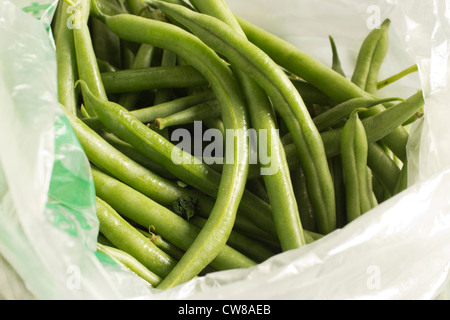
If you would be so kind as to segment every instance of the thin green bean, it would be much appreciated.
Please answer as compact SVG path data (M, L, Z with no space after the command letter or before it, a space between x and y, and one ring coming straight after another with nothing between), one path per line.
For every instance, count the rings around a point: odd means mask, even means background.
M151 271L161 277L166 277L175 266L176 261L157 247L147 238L140 233L124 220L110 205L97 196L97 214L100 224L100 232L119 249L131 255Z
M336 218L334 193L332 180L320 135L313 123L305 104L284 71L269 57L261 50L249 42L246 37L234 32L233 29L219 19L206 15L197 13L179 6L161 2L147 0L146 2L157 7L187 27L208 45L227 57L233 66L251 75L253 79L264 89L283 118L292 134L304 168L311 200L319 219L319 228L324 233L331 233L335 228Z
M366 189L368 184L367 179L367 163L368 147L367 136L363 125L358 115L358 108L351 115L342 132L341 147L341 154L345 178L347 213L347 218L348 222L352 222L371 209L371 204L369 196Z
M230 72L226 63L213 51L197 38L185 31L168 23L127 15L102 17L110 29L122 38L135 39L139 42L151 44L176 53L186 60L208 79L221 106L221 117L226 129L234 130L234 153L232 157L227 158L228 163L224 167L224 171L219 180L219 188L214 192L217 196L215 205L204 228L200 232L197 238L174 269L160 284L160 288L169 288L191 279L204 269L220 252L225 245L236 219L236 214L244 193L248 170L248 161L249 151L248 142L245 136L248 126L248 116L245 111L241 92ZM169 161L173 160L171 155ZM161 149L161 144L157 147Z
M122 70L112 73L110 72L101 74L101 79L108 94L113 94L139 92L155 89L166 88L182 88L199 86L208 84L205 78L194 68L191 66L187 65L185 66L156 67L128 70Z

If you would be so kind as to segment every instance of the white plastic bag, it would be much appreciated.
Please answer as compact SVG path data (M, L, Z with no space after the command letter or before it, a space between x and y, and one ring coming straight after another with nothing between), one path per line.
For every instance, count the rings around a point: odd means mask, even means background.
M55 149L52 144L54 120L58 115L55 94L54 63L48 51L45 61L46 71L37 69L32 82L21 79L24 86L41 85L42 98L51 105L50 110L40 111L35 121L42 120L42 124L10 132L7 139L3 128L14 128L18 120L13 116L0 118L0 157L3 173L0 178L0 251L19 274L32 295L38 298L63 298L228 299L435 299L447 288L450 257L450 157L446 142L450 131L446 122L449 117L448 61L450 53L448 41L450 37L447 2L443 0L358 1L354 0L226 0L230 7L239 15L287 40L323 63L331 65L331 51L328 40L330 34L336 39L346 73L351 73L362 40L376 24L386 18L392 19L390 51L380 77L387 77L415 63L419 65L420 75L412 75L385 90L383 94L407 97L420 87L424 90L426 101L426 117L412 126L409 150L410 188L398 196L386 202L349 225L306 247L279 255L254 268L214 273L202 278L198 278L176 288L162 292L147 289L141 282L116 267L98 259L93 250L95 219L90 220L91 230L76 238L49 223L45 204ZM0 28L15 22L14 17L20 17L22 25L32 24L28 29L14 30L20 44L20 32L41 39L36 22L25 21L19 12L12 10L9 1L0 0ZM11 238L3 236L5 231L13 238L24 239L24 252L13 252L8 245ZM30 156L24 159L22 155L5 155L4 150L14 145L26 150ZM14 104L6 105L4 95L11 95L0 86L2 103L13 110ZM25 163L18 168L33 168L17 175L18 157ZM4 8L11 10L10 16L3 17ZM36 269L42 274L42 279L35 279ZM22 263L28 259L35 270ZM91 218L88 207L82 216ZM48 49L29 45L30 50ZM40 162L35 161L37 155L43 155ZM40 77L50 82L36 81ZM81 167L84 160L78 158Z

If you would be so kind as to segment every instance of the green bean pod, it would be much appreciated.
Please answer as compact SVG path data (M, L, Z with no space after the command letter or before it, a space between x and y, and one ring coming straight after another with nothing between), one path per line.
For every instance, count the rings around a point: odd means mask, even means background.
M68 28L66 24L70 17L68 10L68 5L65 1L60 1L55 18L55 23L54 34L56 47L57 69L58 100L71 114L76 114L78 106L78 95L74 85L75 81L78 80L78 74L76 56L73 29Z
M269 55L277 64L314 86L329 97L336 104L344 102L353 98L374 98L371 94L367 92L348 79L316 59L315 59L288 42L260 28L240 17L236 17L250 41L256 45ZM405 157L405 142L409 138L406 132L401 126L389 133L383 140L401 159ZM385 110L380 106L380 112Z
M158 129L162 130L169 127L177 126L194 123L196 121L202 121L211 117L220 117L220 107L216 101L210 101L212 102L207 102L176 113L162 118L157 118L155 121Z
M371 209L371 202L367 190L368 181L367 180L367 167L368 147L367 136L363 125L358 115L359 109L356 109L351 115L342 132L341 149L341 154L345 178L347 213L347 221L351 222L355 220L363 214Z
M346 76L344 71L342 65L340 58L335 41L333 37L331 36L329 36L329 38L332 50L332 69L340 74L345 77Z
M194 106L200 104L211 101L215 99L214 93L210 90L207 91L176 99L162 104L144 108L138 109L131 111L131 112L137 119L143 123L149 123L155 121L157 118L166 117ZM97 118L82 119L87 125L93 129L98 130L104 130L104 127Z
M97 196L97 214L100 226L100 232L119 249L131 255L151 271L161 277L166 277L175 266L176 261L160 249L123 219L109 204Z
M238 232L233 231L228 239L227 244L231 247L244 254L253 260L258 263L265 261L273 256L278 252L273 251L269 249L264 245L259 242L249 238L243 235ZM205 226L206 220L200 217L194 217L189 221L196 226L201 229Z
M148 43L175 52L189 63L203 75L212 84L211 88L224 111L220 117L226 131L234 126L230 122L234 120L247 126L248 120L242 95L228 66L219 56L196 37L180 28L170 24L128 15L117 15L112 17L102 17L108 27L121 37L135 42ZM105 116L114 118L117 124L111 127L119 137L133 145L144 153L149 152L149 144L154 145L161 154L158 161L177 176L181 174L181 180L188 178L189 184L193 184L207 194L215 197L220 187L221 176L214 172L206 165L197 163L196 159L182 151L176 156L177 160L187 160L173 163L172 153L180 151L161 136L136 122L134 118L127 113L114 116L105 110ZM253 220L257 226L276 237L276 233L273 227L273 219L270 205L261 200L250 193L246 192L241 200L240 208L245 216ZM248 168L248 147L236 147L242 144L242 140L247 140L247 130L242 128L234 128L231 132L236 133L235 154L236 159L232 162L242 169ZM224 171L223 177L231 178ZM124 23L128 28L123 28ZM247 154L241 154L247 150ZM230 168L229 164L224 166Z
M102 253L108 256L121 266L122 266L134 273L141 278L147 282L151 287L157 287L162 280L162 278L157 275L149 270L141 263L132 256L125 252L114 247L109 246L99 243L97 245L97 250Z
M334 102L326 95L318 89L309 83L301 79L297 78L289 78L301 96L304 101L308 104L325 106L326 105L334 105Z
M417 92L403 102L376 115L363 120L362 121L366 131L369 143L379 141L391 133L424 106L424 99L422 89ZM340 154L340 144L335 142L340 141L342 133L342 128L338 128L333 130L323 132L322 135L328 157L336 156ZM409 137L406 133L406 137L402 138L401 144L403 149L406 150L406 146ZM404 160L406 156L402 156L401 159Z
M177 260L181 259L185 252L177 247L171 243L162 238L160 235L156 234L150 230L148 231L150 232L144 231L139 229L139 231L152 241L156 246L165 252L172 257Z
M264 161L259 161L261 168L267 171L263 176L270 204L272 205L274 220L281 246L284 251L298 248L306 244L305 238L295 195L292 185L290 173L285 154L279 135L275 116L271 103L263 89L247 74L237 67L236 74L239 79L245 95L251 120L252 126L257 131L258 141L264 141L271 160L268 164ZM204 0L200 1L194 0L192 2L200 12L211 15L223 21L244 37L246 36L231 11L223 0L214 1Z
M91 37L87 22L89 16L86 12L90 6L90 1L84 1L79 3L78 7L76 9L75 18L75 26L73 30L77 62L79 79L85 81L92 91L93 94L99 99L107 101L108 99L101 77L97 60L93 46ZM96 116L95 110L90 109L90 106L85 106L90 116Z
M221 117L226 129L232 130L235 134L231 142L235 148L232 157L227 157L228 164L224 165L224 171L212 185L216 188L214 192L217 196L215 205L204 228L200 232L197 238L174 269L163 281L159 287L163 288L169 288L191 279L204 269L220 252L225 245L236 219L236 214L244 193L248 170L249 147L245 134L248 128L248 117L242 95L226 63L213 51L197 38L185 31L168 23L127 15L120 15L109 17L103 17L105 22L119 37L138 42L150 44L177 53L207 78L221 106ZM161 143L165 139L159 139L158 148L161 148ZM173 162L172 154L166 161Z
M390 20L386 19L379 28L375 28L365 39L359 51L355 69L351 81L367 92L372 94L377 91L378 75L381 65L387 53L389 43L388 32L390 24Z
M396 74L384 80L380 81L377 85L377 89L380 90L392 84L413 73L418 72L418 66L419 65L415 64Z
M156 105L164 103L168 101L172 100L172 88L163 88L157 90L155 96L154 104ZM176 66L177 64L177 55L173 52L166 50L164 50L162 56L161 66L163 67L172 66Z
M230 26L218 19L207 15L197 13L179 6L161 2L147 0L146 2L157 7L176 20L187 27L208 45L227 57L230 61L234 68L238 68L252 77L266 92L283 118L293 136L305 173L312 203L319 217L318 221L320 230L324 233L329 233L336 229L336 217L333 184L324 149L319 133L314 125L307 109L302 99L285 73L278 65L260 49L249 42L246 37L234 32Z
M152 45L142 44L139 49L133 61L130 69L142 69L151 67L152 60L154 57L154 53L155 49ZM130 110L134 108L140 96L138 92L131 92L133 93L128 93L121 95L118 101L119 104L128 110Z
M156 232L182 250L188 250L199 234L200 230L185 220L168 209L158 204L134 189L102 172L96 168L92 166L92 173L98 197L104 200L116 211L121 215L147 229L152 226ZM244 268L250 267L256 265L254 261L226 245L225 245L211 264L216 270L224 270Z
M101 74L101 79L108 94L114 94L133 93L163 88L182 88L199 86L208 84L207 80L194 68L191 66L188 65L184 66L155 67L127 70L121 70L113 73L109 72Z
M357 98L351 99L338 105L312 119L319 131L325 130L334 126L344 119L348 117L355 109L361 108L368 109L375 106L388 102L396 101L400 101L404 102L404 99L400 98L392 97L394 98L378 99L374 100L365 98Z

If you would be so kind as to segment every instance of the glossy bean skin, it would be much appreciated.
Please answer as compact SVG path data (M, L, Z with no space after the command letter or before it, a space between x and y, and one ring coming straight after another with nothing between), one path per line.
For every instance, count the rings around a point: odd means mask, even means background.
M319 227L322 233L330 233L335 229L336 217L333 184L324 149L319 133L315 127L303 101L282 69L277 66L273 60L257 47L251 44L244 36L233 33L233 29L219 19L206 15L193 12L182 7L156 1L145 1L156 6L187 27L204 41L208 45L227 57L235 67L249 74L266 92L286 123L292 135L304 168L311 200L318 217Z
M393 97L395 98L389 98L376 100L363 98L357 98L351 99L338 105L323 113L312 119L320 132L326 129L331 128L347 117L356 109L361 108L368 109L375 106L388 102L397 101L406 101L403 99Z
M208 83L206 79L195 69L191 66L170 66L166 67L156 67L127 70L122 70L115 72L111 72L101 73L101 80L107 93L110 94L116 94L133 93L162 88L184 88L192 86L207 85Z
M98 252L100 252L108 256L120 265L121 265L128 269L144 280L148 283L150 287L157 287L162 280L159 276L152 272L132 256L125 252L114 247L109 246L98 243L97 248Z
M236 72L238 78L242 86L246 99L252 126L258 133L265 132L267 137L259 135L258 140L264 139L266 142L267 150L270 150L271 163L264 164L259 163L263 170L271 170L271 167L275 167L274 171L263 175L263 177L272 209L278 236L280 240L281 246L284 251L296 249L306 244L306 243L297 202L291 180L290 173L285 154L277 129L276 119L270 102L265 92L254 79L237 67ZM214 1L207 0L205 1L192 1L193 5L201 12L215 17L223 21L245 38L245 35L239 24L225 2L220 0Z
M137 223L148 230L152 226L156 232L175 245L182 250L188 250L201 231L181 217L130 187L113 178L92 166L92 173L98 196L105 201L116 211L123 216ZM254 266L256 263L228 246L225 246L211 264L216 270L224 270Z
M113 209L101 198L97 197L96 205L97 211L97 215L100 225L100 232L113 244L118 248L134 257L147 268L162 278L168 275L177 262L171 257L157 247L147 238L140 233L128 223Z
M186 60L208 79L221 106L221 117L226 129L234 130L234 155L225 166L221 176L215 205L205 226L189 249L168 277L167 276L159 286L166 289L191 279L203 270L220 251L224 247L234 225L237 211L244 193L248 170L248 159L249 153L248 142L242 131L247 131L248 125L248 116L246 112L242 95L227 66L215 53L197 38L182 29L166 23L127 15L119 15L103 18L108 27L120 37L137 42L151 44L176 53Z
M76 56L77 62L79 79L85 81L91 89L94 95L100 99L107 101L108 99L101 77L96 55L94 50L90 33L87 23L89 15L90 5L90 1L84 1L79 3L75 13L75 26L73 30ZM86 110L90 116L96 116L95 111L86 106Z
M375 28L365 39L359 51L354 72L351 81L367 92L373 94L377 92L378 75L381 65L387 53L389 41L388 36L388 32L390 24L390 20L387 19L381 24L380 28Z
M212 102L207 102L173 114L166 117L160 118L155 119L156 124L158 129L162 130L169 127L185 125L186 124L191 124L197 121L202 121L211 117L220 117L220 107L216 101L210 101Z
M371 209L371 204L367 189L368 182L367 179L367 168L368 146L367 136L363 125L358 115L358 109L352 113L343 130L341 141L341 155L345 178L346 198L346 203L347 221L352 222Z
M73 84L78 80L78 74L73 29L69 29L66 24L71 14L68 13L68 4L62 0L58 6L57 12L55 18L54 34L56 47L58 92L58 100L71 114L76 114L78 106L78 93Z
M420 90L405 101L397 105L366 119L362 120L368 137L369 142L377 142L387 136L418 111L424 104L423 92ZM324 132L322 134L322 138L325 144L328 156L335 156L340 154L340 144L335 141L339 141L342 133L342 128L338 128L333 130ZM404 150L406 150L406 146L408 139L408 135L401 141ZM404 159L406 155L400 158Z

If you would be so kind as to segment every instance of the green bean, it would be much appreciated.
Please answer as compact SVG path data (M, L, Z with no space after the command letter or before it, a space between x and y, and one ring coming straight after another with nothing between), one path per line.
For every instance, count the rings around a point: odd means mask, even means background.
M373 142L369 144L368 162L369 166L377 177L383 182L384 187L392 193L395 188L396 182L400 173L398 166L394 162L377 143ZM339 156L341 150L335 151L334 145L341 137L341 130L333 130L326 134L325 139L328 159ZM293 143L285 147L289 166L292 169L298 168L300 165Z
M168 209L158 204L137 191L100 171L96 168L92 166L92 173L98 196L102 198L120 214L147 229L153 226L155 231L180 249L185 251L189 249L199 234L200 230L185 220ZM218 270L223 270L245 268L256 265L256 263L228 246L225 245L215 259L211 262L211 266Z
M191 66L156 67L130 70L122 70L112 73L102 73L101 78L104 84L105 89L108 94L128 93L145 91L154 89L167 88L183 88L193 86L198 86L208 84L205 78L196 70Z
M381 140L403 123L419 110L424 104L423 92L420 89L419 91L406 100L406 102L400 103L395 106L367 119L362 120L366 131L369 142L376 142ZM327 155L330 157L340 154L340 145L335 143L340 139L342 132L342 128L338 128L330 131L322 132L322 138L326 147ZM405 150L408 139L408 134L402 142ZM400 159L403 159L407 156L404 156Z
M188 188L181 187L176 183L162 177L163 173L161 170L153 171L138 164L127 157L111 145L116 145L117 137L111 137L111 134L103 134L104 139L98 134L92 130L79 119L69 114L67 116L84 150L90 161L98 166L103 168L115 177L153 200L166 207L170 208L181 198L190 197L199 203L198 210L198 214L207 219L214 205L214 199L203 195ZM250 235L256 235L270 238L270 235L262 234L260 229L248 220L245 215L239 214L235 223L235 227L242 231L246 232ZM243 211L240 207L239 211Z
M235 112L231 113L240 123L248 119L244 109L244 101L233 102L229 97L230 93L240 92L231 98L241 100L242 96L227 65L218 55L192 34L170 24L128 15L118 15L111 17L103 17L109 27L121 37L137 42L148 43L173 51L188 61L211 81L213 90L222 107L226 105L231 107L226 111L230 111L236 108L241 108L244 113L240 116ZM229 178L225 172L221 175L214 171L204 164L198 164L196 159L146 127L136 122L134 118L116 105L112 104L105 105L101 101L104 119L117 136L133 145L144 154L152 153L151 144L160 155L158 161L176 176L207 194L216 197L223 176ZM241 201L241 212L254 221L256 225L268 233L276 236L273 226L273 219L270 205L246 191ZM232 132L237 134L237 138L246 140L247 130L233 129ZM241 165L243 162L248 169L248 156L241 155L241 159L229 162ZM229 128L230 116L226 114L221 116L225 128ZM235 148L235 157L248 148ZM127 28L123 28L123 24L127 25ZM174 154L177 161L173 161ZM226 85L232 87L227 89Z
M144 167L153 172L157 172L159 176L167 179L173 181L178 179L174 176L162 166L159 164L146 157L132 146L129 144L121 140L112 134L105 132L101 132L100 134L103 139L112 146L119 151L128 157L132 160Z
M299 93L303 99L307 104L320 105L334 105L333 101L327 96L315 87L309 83L301 79L295 78L290 78L292 83Z
M155 49L152 45L142 44L139 49L130 67L125 69L142 69L151 67L152 60L154 57L154 53ZM128 110L133 109L138 101L140 96L139 92L133 92L131 93L126 93L120 96L120 98L118 101L119 104Z
M76 9L75 22L76 26L73 30L77 62L79 79L85 81L92 91L92 93L98 98L107 101L108 99L105 89L102 82L96 56L93 47L89 29L87 24L88 16L85 11L89 10L90 6L90 1L83 1L85 2L80 2ZM96 116L95 110L91 110L88 105L86 109L90 116Z
M328 111L323 113L318 116L313 118L315 124L319 131L325 130L334 126L342 120L349 116L355 109L360 108L368 109L375 106L382 104L386 102L397 101L405 101L403 98L389 98L376 100L364 98L354 98L340 104L332 108Z
M170 88L167 88L163 89L159 89L157 90L154 102L155 105L158 105L168 101L172 100L172 89ZM172 66L176 66L177 64L177 55L171 51L165 50L164 49L161 64L162 67Z
M340 74L345 77L346 76L344 71L342 65L337 48L334 38L331 36L329 36L330 43L332 48L332 69L339 73Z
M313 58L286 41L264 30L241 18L237 17L240 24L250 41L259 47L271 57L274 61L287 70L300 77L315 87L328 96L336 103L341 103L354 98L374 98L373 96L340 74L316 59ZM383 139L396 154L402 159L405 155L405 151L404 144L407 139L407 133L400 126ZM385 111L381 106L379 112Z
M115 53L120 52L120 39L108 29L104 23L97 18L90 19L89 29L91 34L92 44L95 54L97 61L104 61L109 64L117 68L122 68L121 59L121 55ZM101 68L100 62L98 67Z
M153 288L157 286L162 280L162 278L158 276L146 268L146 267L133 257L127 253L114 247L108 246L97 242L97 251L103 253L109 257L120 266L132 272L142 279L148 283L149 287Z
M155 120L157 128L160 130L170 127L194 123L196 121L202 121L205 119L212 117L220 117L220 107L217 101L215 100L213 101L204 103L162 118L160 117Z
M270 163L259 163L263 170L274 170L263 176L269 199L272 208L275 224L282 248L285 251L298 248L306 244L297 204L285 155L278 133L274 135L277 130L276 120L271 103L263 89L248 75L237 68L236 73L245 94L252 125L257 133L259 142L265 139L267 150L270 150ZM191 1L199 11L213 16L223 21L244 37L246 36L231 11L224 1L195 1ZM266 132L266 137L262 137L262 132Z
M353 111L349 119L342 132L341 149L341 154L345 178L347 211L347 219L350 223L372 208L369 196L366 187L368 185L367 178L367 163L368 147L367 136L363 125L358 115L359 109Z
M76 114L78 106L78 95L76 90L73 85L78 78L77 66L73 30L67 27L66 24L70 16L68 12L68 4L64 1L60 1L55 19L56 21L54 32L56 48L57 68L58 100L71 114Z
M143 108L131 111L131 112L137 119L143 123L149 123L154 121L160 117L165 117L202 103L214 100L216 95L210 90L208 91L177 99L158 105L150 107ZM91 118L89 119L84 119L85 123L90 127L96 130L101 130L105 128L97 118Z
M335 203L333 185L323 145L319 133L313 123L305 104L289 79L281 68L261 50L249 42L245 36L234 33L232 28L217 18L197 13L182 7L161 2L147 0L146 2L157 7L187 27L208 45L227 57L233 66L249 74L266 92L283 118L292 134L304 168L311 200L319 219L319 228L324 233L331 233L335 228Z
M418 66L419 65L415 64L410 67L407 68L399 73L379 82L377 85L377 89L380 90L400 80L408 75L418 71Z
M393 195L395 191L396 182L400 174L400 169L396 164L377 143L373 142L369 144L368 165L374 174L388 191L390 195Z
M124 220L108 203L97 197L97 214L100 225L100 232L119 249L131 255L151 271L161 277L166 277L176 264L175 260L158 248L147 238L140 233Z
M110 72L115 72L119 70L119 69L108 62L97 58L97 62L99 67L99 69L101 73ZM72 82L75 83L75 82L76 81Z
M396 195L402 192L408 188L408 162L404 163L397 181L393 195Z
M248 170L248 159L249 153L248 142L245 136L248 123L248 117L245 111L242 95L226 63L213 51L197 38L185 31L168 23L146 19L129 15L103 17L106 23L112 31L122 38L150 44L174 52L182 57L203 74L209 81L221 106L221 117L225 127L236 133L233 139L234 145L234 155L230 158L226 158L229 164L225 164L223 174L218 176L219 180L213 185L216 196L216 202L206 224L192 245L174 269L163 281L159 287L164 289L171 287L191 279L204 269L217 255L224 246L235 222L236 214L244 193ZM158 143L158 148L162 148L161 143ZM168 160L172 162L172 154ZM187 168L183 164L181 168ZM205 184L205 180L199 184ZM193 177L196 181L198 177Z
M337 221L337 228L343 228L347 224L346 199L345 181L343 165L341 156L337 156L330 159L329 160L335 188L336 201Z
M367 36L362 45L359 52L354 72L352 77L352 81L361 88L368 92L373 94L377 91L378 75L381 65L387 53L389 41L388 36L388 32L391 20L387 19L381 24L380 28L376 28Z
M231 247L244 254L256 262L260 263L272 257L279 252L275 252L269 249L257 241L255 241L243 235L238 232L233 231L228 239L227 244ZM203 228L206 224L206 220L202 218L198 217L194 217L189 221L199 228Z
M275 62L287 70L311 84L336 102L340 103L356 97L365 97L370 98L371 96L366 92L340 74L321 62L306 54L290 43L271 33L260 28L240 17L236 16L239 23L250 41L256 45L269 55Z
M164 239L159 235L158 235L151 230L147 231L141 230L139 228L139 231L152 241L156 246L165 252L172 257L177 260L181 259L185 252Z
M133 115L142 122L145 123L153 122L158 118L163 118L182 111L195 106L201 104L215 100L215 94L210 90L185 97L176 99L162 104L151 107L141 109L133 111Z
M290 164L292 180L294 191L296 197L299 210L299 213L303 228L308 231L313 232L317 232L317 223L313 208L312 208L307 191L305 177L302 168L299 166L295 166L295 167Z
M366 181L367 183L365 187L367 195L368 195L370 203L370 207L373 208L375 208L379 204L373 189L373 176L374 178L372 171L368 166L367 169L367 177Z

